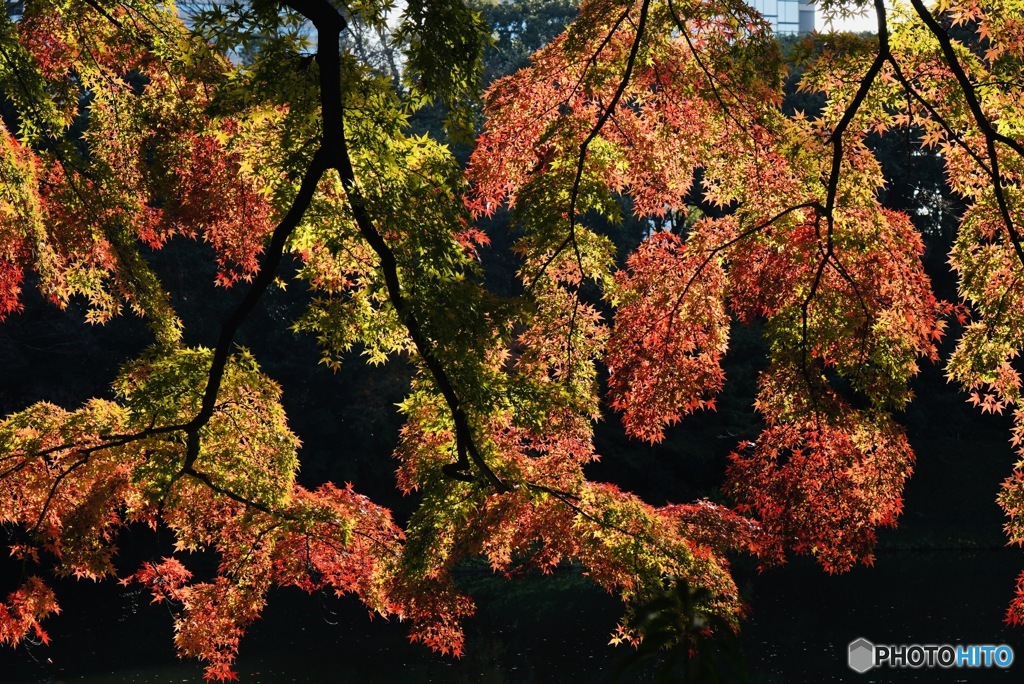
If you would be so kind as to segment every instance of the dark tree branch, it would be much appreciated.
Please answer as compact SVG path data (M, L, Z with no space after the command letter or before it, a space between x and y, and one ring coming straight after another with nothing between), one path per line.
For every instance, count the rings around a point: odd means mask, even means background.
M810 373L808 354L808 340L810 307L816 295L826 268L835 259L834 248L835 208L844 155L843 137L867 96L882 68L891 57L884 0L875 0L878 29L878 53L862 78L852 100L847 106L827 141L833 149L829 174L825 182L826 194L824 213L826 224L826 244L812 280L810 289L801 306L801 369L811 397L817 404L818 394ZM862 340L862 351L866 342L870 314L855 282L839 264L833 268L850 283L859 299L865 315L865 336Z
M947 135L955 142L984 170L986 174L991 175L991 170L985 161L959 134L955 132L947 121L937 110L934 105L921 95L906 76L893 55L890 53L887 59L892 68L894 77L903 88L906 93L928 112L929 116L939 124Z
M321 143L304 174L296 198L273 232L258 273L242 300L222 324L199 410L188 423L154 427L130 435L102 436L107 441L80 451L86 457L94 451L123 445L155 435L183 431L186 436L185 458L181 468L172 479L172 483L187 475L230 499L266 513L280 515L259 502L251 501L218 485L195 467L201 449L201 432L216 412L217 400L236 335L276 276L281 263L288 238L301 221L311 203L320 180L328 170L335 169L339 173L361 233L377 254L391 301L452 413L460 458L458 466L464 477L470 461L500 493L511 490L488 466L474 441L470 423L444 367L432 351L430 342L405 300L398 275L398 266L394 253L375 228L357 184L345 136L341 84L340 36L347 24L340 12L328 0L284 0L284 4L310 20L317 30L319 49L318 56L322 126ZM31 456L40 457L66 449L80 447L80 443L68 443L45 449ZM86 0L90 7L119 28L120 22L92 0ZM25 460L0 475L9 474L27 465Z
M764 221L744 230L737 235L712 248L705 250L706 256L697 267L687 281L672 307L668 312L649 324L643 335L645 336L651 332L656 325L667 318L671 318L677 315L680 308L693 286L704 270L717 255L738 243L770 227L783 218L795 211L803 209L814 209L820 214L824 210L821 204L815 201L809 201L801 204L790 206Z
M910 0L919 16L938 42L946 62L954 76L976 123L986 142L986 149L990 165L990 175L998 208L1018 260L1024 266L1024 246L1019 232L1014 224L1005 195L1002 176L1000 171L997 142L1007 145L1019 155L1024 157L1024 146L1020 142L999 133L995 129L983 110L974 85L961 64L949 36L921 0Z
M644 0L636 29L636 36L632 44L624 73L611 99L580 146L577 164L568 207L569 232L567 236L544 262L530 283L528 290L532 291L534 284L538 282L555 258L571 244L576 251L577 262L581 262L576 239L576 210L589 146L596 138L614 112L629 83L646 27L650 0ZM622 20L620 19L606 38L606 43L618 28ZM579 263L580 277L584 278L584 267Z
M320 69L323 147L328 166L338 172L360 233L377 255L391 302L452 414L459 454L458 470L465 471L470 461L496 490L507 493L511 488L498 477L488 465L475 442L471 425L453 384L444 366L434 353L429 339L406 301L402 288L395 254L376 227L358 185L345 134L341 87L340 33L346 24L335 7L325 0L287 0L286 4L310 20L318 30L318 62Z
M183 465L183 472L190 470L198 458L200 447L200 432L214 414L216 402L236 333L254 309L262 295L276 276L283 254L287 239L301 220L312 199L318 183L328 167L327 156L321 147L314 156L303 178L297 195L290 209L274 230L259 271L242 301L223 323L218 341L213 353L209 377L204 393L199 412L185 427L187 435L185 461Z

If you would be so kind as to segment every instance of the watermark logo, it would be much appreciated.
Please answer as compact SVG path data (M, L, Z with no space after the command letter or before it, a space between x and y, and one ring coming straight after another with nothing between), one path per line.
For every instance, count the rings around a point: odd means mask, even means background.
M1013 649L1007 645L969 645L929 644L877 645L863 638L859 638L848 644L848 665L854 671L862 674L875 667L906 668L938 667L943 668L1008 668L1013 664L1014 656Z
M849 644L848 657L848 663L850 668L861 674L871 669L874 665L874 645L870 642L863 638L859 638Z

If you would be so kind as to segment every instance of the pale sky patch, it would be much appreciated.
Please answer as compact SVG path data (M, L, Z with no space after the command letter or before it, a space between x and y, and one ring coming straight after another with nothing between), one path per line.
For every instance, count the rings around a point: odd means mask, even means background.
M834 19L831 23L827 22L820 9L816 10L816 27L819 32L827 32L830 27L836 31L845 31L857 33L862 32L866 32L877 33L877 19L874 10L869 7L864 13L859 16L843 19Z

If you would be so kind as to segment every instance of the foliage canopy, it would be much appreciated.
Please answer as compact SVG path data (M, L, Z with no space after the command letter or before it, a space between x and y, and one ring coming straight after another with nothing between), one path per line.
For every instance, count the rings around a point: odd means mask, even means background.
M353 593L375 612L410 619L413 639L457 655L472 601L457 590L451 571L466 558L485 557L497 572L525 565L548 571L571 559L627 605L614 640L637 642L644 622L631 611L675 581L692 588L689 609L734 626L743 613L726 554L745 550L772 564L791 552L814 555L829 572L871 562L877 527L895 524L915 456L894 416L912 397L908 385L922 359L936 360L948 315L963 329L946 369L983 410L1015 412L1014 445L1024 441L1024 408L1016 356L1024 344L1024 142L1024 6L1017 0L915 0L891 9L876 1L879 36L817 35L795 51L802 90L823 95L821 112L785 114L782 108L783 60L766 21L741 0L586 0L570 27L485 92L482 129L464 170L445 142L473 137L488 28L462 0L226 2L180 8L151 0L38 0L0 21L0 316L18 316L27 282L58 307L83 300L95 324L130 311L149 323L153 346L113 378L114 395L73 409L38 403L0 422L0 521L11 533L10 552L30 566L93 580L116 575L174 606L178 652L206 661L208 679L230 679L239 640L275 585ZM298 485L299 440L289 429L277 386L234 338L291 257L313 295L295 326L319 340L325 364L348 363L356 351L376 365L402 355L414 367L399 445L397 486L419 502L405 525L351 487ZM606 400L632 436L654 443L688 414L714 408L733 321L761 323L770 353L755 405L765 424L757 440L736 446L724 486L730 501L654 506L613 484L588 480L584 467L596 459L592 430ZM938 301L922 268L923 241L907 215L881 207L881 166L865 143L867 134L907 127L944 160L949 186L968 203L949 259L959 278L960 303ZM149 262L154 251L188 238L211 246L219 285L244 292L212 349L186 347L171 295ZM0 604L0 644L45 637L41 622L58 606L39 569ZM478 221L508 207L517 227L518 291L501 296L484 286L486 234ZM117 532L131 522L173 530L176 552L134 568L115 568ZM631 216L651 220L678 215L694 197L717 211L652 232L634 252L621 255L600 227ZM1011 542L1024 543L1024 460L1000 494ZM446 110L445 135L415 133L411 118L428 106ZM195 577L184 552L214 549L219 563L212 577ZM1007 619L1024 622L1024 577Z

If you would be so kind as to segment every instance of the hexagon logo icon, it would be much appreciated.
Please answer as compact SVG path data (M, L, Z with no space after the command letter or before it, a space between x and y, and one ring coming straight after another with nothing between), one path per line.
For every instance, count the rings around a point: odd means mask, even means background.
M862 674L871 669L874 665L874 644L863 638L859 638L848 645L848 664L851 669L858 673Z

